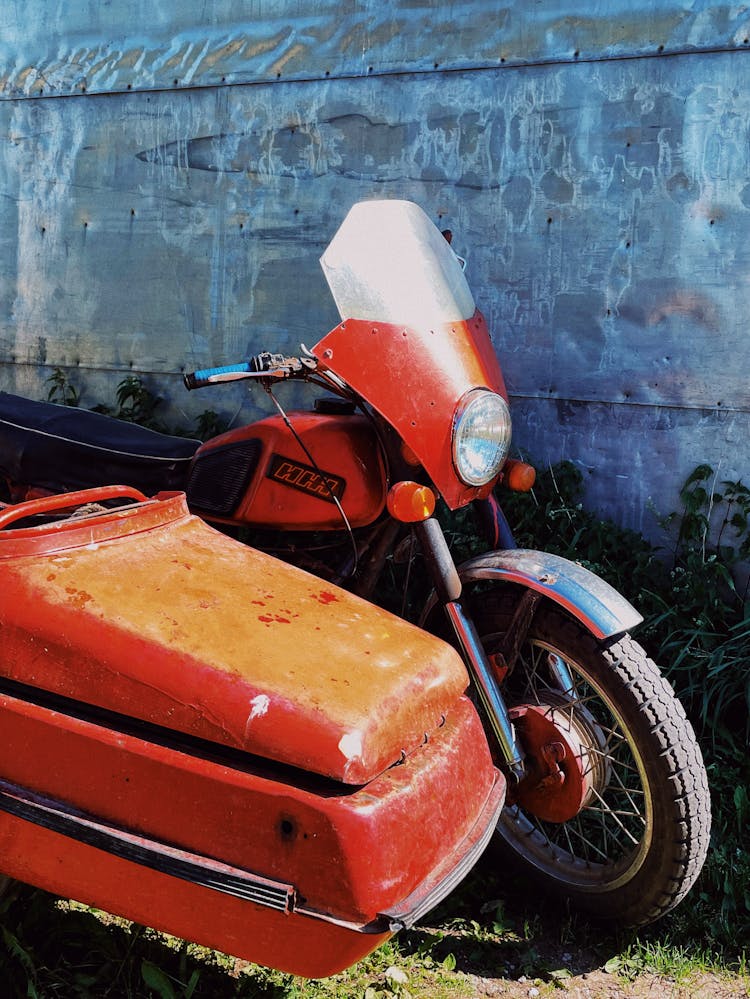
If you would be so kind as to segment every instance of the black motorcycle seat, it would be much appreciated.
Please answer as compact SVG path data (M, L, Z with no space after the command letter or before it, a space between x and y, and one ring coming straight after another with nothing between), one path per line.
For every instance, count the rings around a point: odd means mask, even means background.
M56 491L67 491L102 485L118 484L131 485L150 495L161 490L184 489L191 460L201 441L162 434L144 427L90 411L44 402L38 402L0 391L0 474L13 482Z

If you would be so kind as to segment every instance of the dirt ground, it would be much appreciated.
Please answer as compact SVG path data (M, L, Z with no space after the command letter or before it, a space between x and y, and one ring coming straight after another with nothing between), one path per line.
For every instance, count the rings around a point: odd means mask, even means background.
M750 994L748 983L705 974L686 982L677 983L655 975L641 974L631 983L599 969L562 980L558 983L543 983L531 980L485 979L467 975L475 990L474 995L477 999L504 997L511 999L546 999L553 996L570 999L746 999Z

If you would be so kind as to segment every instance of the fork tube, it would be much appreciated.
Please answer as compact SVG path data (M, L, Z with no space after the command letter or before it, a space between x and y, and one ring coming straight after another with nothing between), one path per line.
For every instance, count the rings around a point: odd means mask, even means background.
M571 672L563 659L558 655L550 652L547 658L547 663L551 676L563 693L571 698L575 696L575 687Z
M440 526L434 517L414 525L432 575L436 591L442 602L463 651L478 694L507 766L518 781L524 776L523 753L515 738L515 732L503 697L493 670L485 653L473 622L463 609L459 601L462 588L460 579Z
M473 622L465 613L460 603L454 601L443 605L452 624L469 664L475 686L505 761L518 781L524 776L523 753L515 738L515 731L509 716L508 711L491 667L484 652Z

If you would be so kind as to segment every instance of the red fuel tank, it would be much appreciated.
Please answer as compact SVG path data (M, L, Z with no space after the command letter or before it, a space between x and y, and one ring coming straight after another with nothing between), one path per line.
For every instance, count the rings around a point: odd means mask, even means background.
M224 537L188 513L182 494L37 525L23 520L0 532L0 717L0 869L11 876L233 954L301 975L319 977L344 969L440 900L477 859L495 824L504 796L505 782L493 767L478 717L463 693L467 676L452 648L350 594ZM9 509L11 518L34 510L31 503Z
M199 448L194 457L187 489L190 506L211 520L280 529L321 530L341 529L345 526L336 502L340 503L352 528L370 525L384 509L386 493L385 473L376 433L366 416L350 413L289 412L288 417L306 450L302 448L280 416L273 416L216 437Z

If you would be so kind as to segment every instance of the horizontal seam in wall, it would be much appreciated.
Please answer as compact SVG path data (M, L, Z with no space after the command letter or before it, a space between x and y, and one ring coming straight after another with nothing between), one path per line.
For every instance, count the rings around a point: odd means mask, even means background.
M131 86L108 90L92 88L38 94L0 92L0 103L27 100L53 100L74 97L80 98L131 95L146 93L172 93L243 86L266 86L280 84L303 84L366 80L378 78L477 73L600 63L749 52L750 46L743 42L734 45L678 47L661 51L645 51L611 55L553 56L533 60L515 59L508 57L491 61L430 67L402 67L384 70L374 69L370 72L321 75L257 78L221 82L217 81L174 86L162 85L150 87Z

